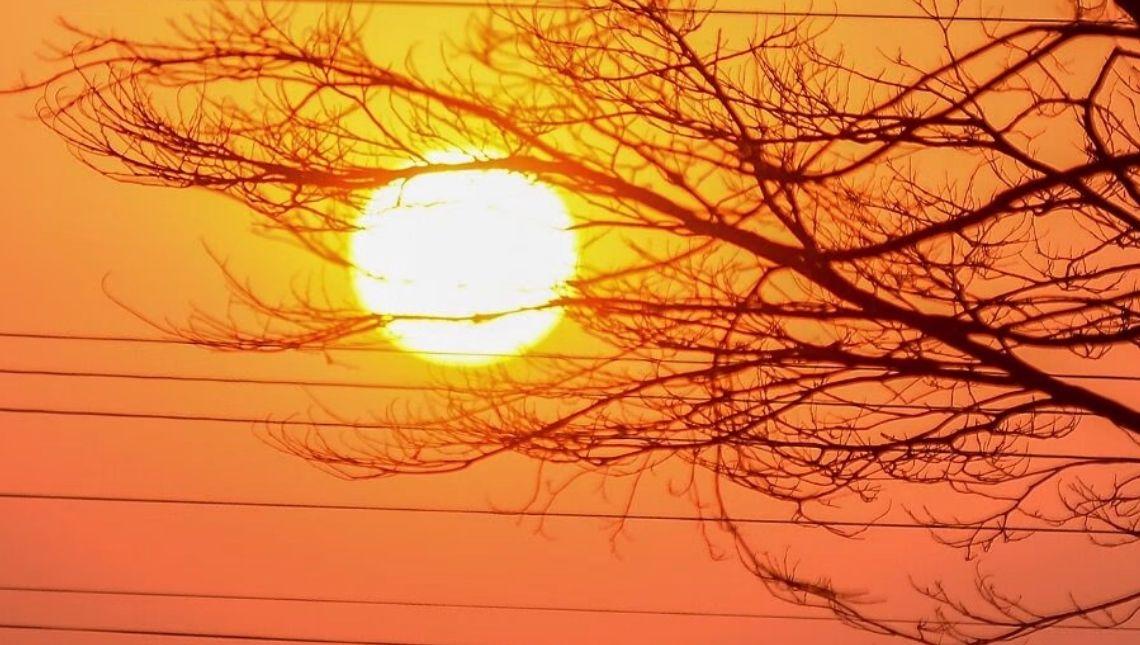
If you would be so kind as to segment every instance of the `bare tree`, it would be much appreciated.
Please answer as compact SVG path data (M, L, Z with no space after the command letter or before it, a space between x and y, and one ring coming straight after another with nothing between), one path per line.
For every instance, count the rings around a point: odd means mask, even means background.
M893 492L921 485L950 495L945 506L910 509L916 518L973 529L937 537L970 550L1018 537L1017 522L1097 528L1108 546L1132 545L1140 533L1140 410L1128 398L1046 369L1060 354L1093 361L1112 352L1134 356L1140 337L1140 131L1136 117L1140 32L1133 22L1094 20L1079 6L1071 20L980 31L921 5L944 38L939 62L855 61L828 44L826 19L769 19L744 43L723 38L704 11L646 0L597 1L557 10L499 9L475 24L442 78L427 79L410 64L389 67L370 56L363 35L367 20L341 15L304 23L281 11L216 6L208 15L180 22L174 35L154 42L105 36L70 26L77 39L58 74L19 88L44 91L38 114L85 162L114 179L176 187L200 187L235 197L328 262L349 266L342 242L369 190L421 174L462 169L507 169L536 177L575 196L577 226L596 248L627 248L620 256L586 253L582 272L565 295L552 303L613 350L594 359L555 358L519 371L508 365L467 373L437 399L388 409L388 432L275 429L276 444L349 477L453 471L510 451L617 475L634 475L667 460L713 474L713 485L687 490L735 538L742 561L781 598L828 609L860 627L925 642L993 642L1079 619L1113 627L1140 610L1140 590L1128 589L1061 609L1037 610L980 578L976 597L963 599L936 585L919 589L941 606L937 616L910 623L878 621L854 595L763 554L731 519L727 482L790 504L794 518L823 523L837 508L873 521ZM236 298L265 325L205 313L180 333L210 346L249 352L327 346L377 330L394 319L302 292L289 302L270 301L233 279ZM431 163L433 150L488 150L463 163ZM1076 452L1073 437L1127 447L1100 454ZM1069 71L1067 59L1096 60L1090 73Z

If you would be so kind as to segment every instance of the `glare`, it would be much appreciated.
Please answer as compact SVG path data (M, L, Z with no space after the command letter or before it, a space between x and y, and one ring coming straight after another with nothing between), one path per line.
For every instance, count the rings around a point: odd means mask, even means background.
M485 321L398 319L384 329L394 343L432 361L478 365L523 352L546 336L562 317L562 309L554 307L517 311L545 306L561 294L576 268L576 240L563 202L551 188L516 172L462 170L421 175L377 189L364 211L352 240L355 288L363 306L377 314L457 318L492 315Z

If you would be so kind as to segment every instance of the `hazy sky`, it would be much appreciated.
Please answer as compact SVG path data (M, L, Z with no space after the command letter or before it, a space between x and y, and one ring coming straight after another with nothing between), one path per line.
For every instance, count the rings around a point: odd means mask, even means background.
M614 523L590 519L527 519L432 513L233 508L0 498L0 585L293 596L404 601L809 615L801 609L774 601L730 554L717 562L696 526L686 522L630 521L616 536ZM195 305L210 309L224 302L225 291L207 246L255 274L266 262L297 257L295 250L250 233L251 219L237 204L205 193L116 185L75 162L61 143L32 118L31 100L2 98L1 188L5 197L0 265L0 331L151 336L155 333L110 299L107 292L154 317L182 321ZM261 443L251 425L4 413L0 415L0 492L278 501L459 509L522 508L540 480L534 464L517 457L501 459L455 475L373 481L342 481ZM549 611L202 600L0 592L0 623L442 643L882 642L826 620L553 612ZM405 382L424 377L416 360L383 355L295 356L244 356L180 347L0 338L0 367ZM0 406L263 418L305 414L318 403L361 402L376 394L347 394L297 388L0 375ZM806 569L832 575L839 585L868 589L881 600L903 590L909 573L964 582L975 569L957 552L934 545L925 531L871 531L859 540L841 540L816 530L765 525L754 530L771 552L802 558ZM54 19L142 34L190 9L191 2L126 0L39 0L6 6L0 81L42 68L33 56L45 40L67 42ZM1067 588L1095 594L1100 580L1140 578L1140 562L1088 545L1081 535L1041 535L997 551L984 565L1017 585L1063 601ZM394 8L377 13L377 50L397 61L414 41L430 52L442 35L457 34L466 19L461 10ZM584 478L554 503L557 511L618 512L626 485ZM662 472L641 482L635 511L689 515L689 503L662 493L677 472ZM0 641L15 643L144 643L148 637L18 631L0 631ZM1039 643L1134 643L1135 635L1061 631L1036 639ZM749 509L765 516L765 502L756 498ZM884 614L900 614L905 607L884 604ZM540 475L565 479L566 470Z

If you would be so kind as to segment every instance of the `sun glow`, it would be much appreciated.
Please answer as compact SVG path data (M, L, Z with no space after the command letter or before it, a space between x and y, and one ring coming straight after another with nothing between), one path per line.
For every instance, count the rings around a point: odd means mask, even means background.
M561 294L575 270L577 260L576 241L565 206L552 189L515 172L463 170L425 174L377 189L358 222L360 229L353 235L351 252L355 268L354 282L361 304L373 312L398 316L458 318L489 315L485 321L396 319L384 331L398 345L432 361L461 364L481 364L520 353L543 338L562 317L561 307L542 308Z

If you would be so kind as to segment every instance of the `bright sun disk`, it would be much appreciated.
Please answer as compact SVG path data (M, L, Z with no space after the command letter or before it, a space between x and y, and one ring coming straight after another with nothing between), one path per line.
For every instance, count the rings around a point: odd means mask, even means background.
M576 241L565 206L552 189L515 172L499 170L464 170L424 174L377 189L367 204L351 242L355 287L362 305L377 313L399 316L462 317L513 312L476 323L468 320L394 320L384 330L396 344L432 361L477 365L519 353L543 338L561 318L562 309L555 307L525 311L516 310L543 306L559 296L576 267Z

